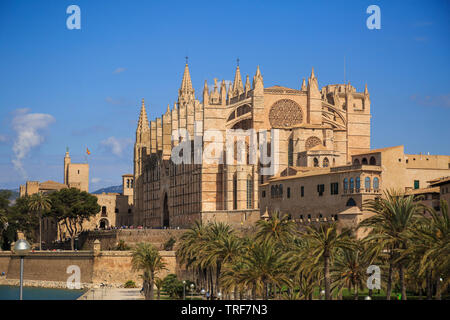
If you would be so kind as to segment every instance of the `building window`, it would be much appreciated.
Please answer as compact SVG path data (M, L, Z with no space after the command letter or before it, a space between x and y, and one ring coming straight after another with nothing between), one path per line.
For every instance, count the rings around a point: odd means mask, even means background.
M353 192L354 186L354 178L350 178L350 188L351 192Z
M101 211L101 215L103 216L107 216L107 210L106 206L102 206Z
M283 196L283 187L280 183L278 191L279 192L278 196L282 198Z
M288 148L288 166L293 166L293 158L294 146L293 139L291 138L289 139Z
M375 157L372 156L369 161L370 165L376 165L376 161Z
M353 163L355 164L353 165L360 165L360 163L359 159L355 159Z
M323 167L325 168L329 167L329 162L328 158L324 158L323 161Z
M344 191L347 191L348 189L348 178L345 178L343 182L344 187Z
M115 208L115 213L118 213L119 212L118 208Z
M319 162L317 158L314 158L313 163L314 167L319 167Z
M266 194L266 192L264 191L262 191L262 197L265 198Z
M287 187L287 198L290 198L290 187Z
M338 190L339 186L338 182L333 182L335 183L331 183L330 188L331 191L331 195L336 195L340 192Z
M365 165L369 164L368 163L367 158L363 158L362 160L362 164Z
M324 184L321 184L317 185L317 190L319 194L319 196L322 196L324 191Z
M370 191L371 180L370 177L366 177L365 180L365 187L366 191ZM375 183L375 180L374 181Z
M346 206L350 207L355 206L356 206L356 203L354 199L353 198L349 198L346 204Z
M275 196L275 186L271 186L271 198L274 198Z
M251 209L253 206L253 181L251 176L249 175L247 178L247 209Z
M130 188L133 188L133 185L134 179L131 179L130 182Z
M373 188L374 190L378 190L379 188L379 180L376 176L373 180Z
M304 197L304 186L301 186L301 197Z
M360 177L357 177L356 180L356 189L358 193L360 189Z
M420 184L419 181L420 180L414 180L414 189L419 189Z

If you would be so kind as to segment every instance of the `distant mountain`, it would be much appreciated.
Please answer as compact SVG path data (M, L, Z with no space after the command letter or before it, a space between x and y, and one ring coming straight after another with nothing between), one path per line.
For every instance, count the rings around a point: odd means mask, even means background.
M4 191L10 191L11 193L11 195L9 199L11 201L15 201L19 196L19 189L0 189L0 191L6 190Z
M117 185L119 186L112 186L104 188L99 189L93 192L90 193L94 194L111 193L121 193L122 191L122 185Z

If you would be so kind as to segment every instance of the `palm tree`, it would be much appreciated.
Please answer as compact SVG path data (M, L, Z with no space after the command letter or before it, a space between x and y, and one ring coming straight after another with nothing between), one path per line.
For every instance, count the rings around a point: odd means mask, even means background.
M450 219L448 211L448 205L446 201L441 200L439 212L432 208L427 208L426 211L431 217L423 215L411 233L412 247L404 253L408 255L415 255L419 257L418 277L425 276L427 281L427 293L431 291L431 285L432 275L435 274L436 288L436 299L440 300L442 290L446 289L450 283ZM427 298L431 298L429 293ZM443 281L441 285L441 277Z
M154 283L157 290L157 300L160 300L160 295L161 289L163 285L164 281L162 278L158 277L157 276L154 280Z
M369 200L365 204L365 208L375 214L360 223L359 227L368 228L372 228L371 232L368 236L367 241L378 241L389 254L389 270L387 288L387 298L389 301L392 289L392 278L394 269L398 269L401 289L402 300L406 300L406 285L404 277L405 266L407 262L405 256L401 253L408 249L409 241L409 236L419 216L419 213L423 206L416 202L413 195L407 196L403 193L391 190L385 192L383 197Z
M331 276L333 280L333 286L338 289L338 294L341 294L341 290L345 287L349 288L353 287L354 293L354 299L358 301L358 290L363 287L364 282L367 277L366 271L371 264L374 258L373 251L369 250L363 243L361 240L353 240L354 243L353 248L345 248L338 250L335 260L331 269Z
M296 229L295 223L289 219L288 215L282 215L277 211L267 220L260 220L256 222L257 229L256 240L263 241L272 241L280 245L285 245L291 242L295 233Z
M290 286L291 284L289 277L288 277L286 260L276 247L275 244L269 241L264 241L262 242L255 242L243 257L244 266L240 273L237 276L237 281L242 283L245 285L253 287L253 295L254 299L257 291L262 291L263 300L268 298L268 284L271 283L279 286L286 285Z
M162 270L166 269L166 265L158 251L154 246L149 243L138 243L133 251L132 256L132 265L134 270L143 270L143 274L142 276L144 283L144 292L146 300L153 300L154 296L154 285L155 273Z
M334 258L336 251L341 248L351 248L352 244L348 239L349 230L344 230L342 233L338 234L336 222L329 224L319 224L321 225L306 228L306 232L302 233L303 237L308 241L311 249L311 253L314 257L313 262L316 263L321 259L323 259L323 272L325 291L325 299L330 300L331 298L330 267L330 260Z
M29 204L29 209L32 211L37 213L39 218L39 250L42 250L42 219L43 213L50 210L51 206L51 201L48 195L41 193L43 192L39 192L35 194L34 194L30 197Z

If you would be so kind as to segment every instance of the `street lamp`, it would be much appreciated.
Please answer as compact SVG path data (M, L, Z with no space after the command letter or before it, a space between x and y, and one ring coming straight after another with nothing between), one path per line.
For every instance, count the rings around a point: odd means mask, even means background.
M220 292L217 293L218 300L220 300L222 296L222 293Z
M323 291L320 291L320 294L323 300L325 299L325 290L321 290Z
M185 292L186 282L184 279L182 283L183 283L183 300L185 300Z
M206 292L205 289L201 289L200 293L201 293L203 300L204 298L204 296Z
M24 239L19 239L15 244L13 250L14 253L20 256L20 294L19 299L23 301L23 271L24 257L31 249L31 247L29 243Z
M369 296L367 296L363 299L367 300L371 300L373 299Z
M195 286L192 282L190 285L191 297L191 301L193 298L193 291Z

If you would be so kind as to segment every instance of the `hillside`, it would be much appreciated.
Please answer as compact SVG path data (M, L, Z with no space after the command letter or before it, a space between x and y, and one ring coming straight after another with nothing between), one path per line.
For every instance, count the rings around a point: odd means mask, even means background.
M94 194L111 193L121 193L122 191L122 185L117 185L119 186L112 186L99 189L93 192L90 193Z

